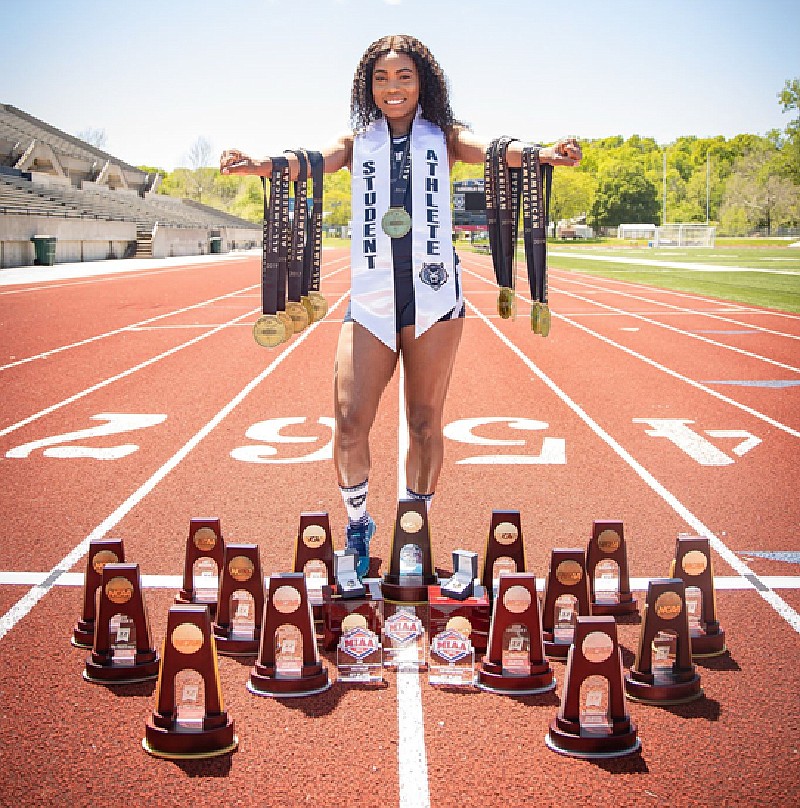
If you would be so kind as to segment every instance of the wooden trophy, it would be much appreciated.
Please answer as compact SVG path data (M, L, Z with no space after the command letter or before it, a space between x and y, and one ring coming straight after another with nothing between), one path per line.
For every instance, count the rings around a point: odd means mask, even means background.
M224 541L221 530L219 518L191 518L186 547L183 587L175 597L175 603L198 603L207 605L212 618L216 612L220 573L224 562Z
M439 583L434 571L426 502L419 500L399 500L390 556L389 571L383 576L382 591L386 600L396 603L426 603L428 596L428 586Z
M319 625L323 619L323 587L334 584L334 572L333 563L334 549L329 522L329 515L325 512L312 513L306 511L300 515L300 520L295 548L293 571L305 573L307 589L315 621Z
M726 652L725 633L721 627L717 618L713 563L709 539L703 536L679 536L676 545L675 557L672 562L670 576L682 579L685 585L685 595L691 642L691 653L693 658L707 658L721 655Z
M167 631L162 651L162 662L156 690L155 709L147 723L142 745L147 752L157 757L172 759L194 759L214 757L234 751L238 745L233 722L225 711L221 691L216 650L208 607L204 604L180 604L170 607L167 623Z
M84 593L82 615L76 624L71 641L72 645L81 648L89 649L93 647L97 609L97 592L102 582L102 570L107 563L120 563L125 561L124 554L123 539L95 539L90 542L84 581Z
M311 606L308 597L304 573L284 573L270 576L268 583L259 655L246 686L253 694L281 698L313 695L327 690L331 684L327 670L320 661L316 644Z
M588 545L586 559L591 609L592 615L621 615L634 613L638 611L637 601L631 592L626 548L622 521L597 520L593 522L592 535Z
M628 698L648 704L669 705L685 703L703 696L699 676L691 660L689 627L685 603L685 585L680 578L671 578L650 581L647 593L636 660L625 679L625 688Z
M554 674L544 654L539 607L535 575L531 573L504 573L500 575L498 594L494 600L487 652L478 670L477 678L479 687L492 692L513 695L539 694L553 690L556 686Z
M585 555L584 550L577 548L572 549L558 548L552 550L550 567L546 583L542 613L542 630L545 653L551 658L566 660L573 637L577 615L589 616L590 610Z
M91 655L87 658L83 678L90 682L104 684L125 684L141 682L158 678L160 658L152 643L146 609L142 593L140 570L138 564L120 563L106 563L103 569L93 649Z
M573 757L595 759L619 757L637 752L641 745L634 725L626 709L622 680L622 659L617 637L616 623L613 616L578 616L574 642L569 654L561 705L556 717L552 722L545 740L551 750Z
M234 656L257 655L264 602L264 585L261 570L259 549L256 544L230 544L226 544L219 586L219 597L216 617L213 626L217 650L220 654Z
M484 563L480 581L492 599L496 593L499 583L500 572L518 573L526 571L523 534L521 524L520 512L515 510L493 510L484 555Z

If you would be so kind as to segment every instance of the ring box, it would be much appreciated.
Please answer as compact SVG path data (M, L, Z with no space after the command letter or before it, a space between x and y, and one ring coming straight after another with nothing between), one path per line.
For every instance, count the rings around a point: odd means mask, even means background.
M478 572L478 557L477 553L461 550L453 550L452 555L454 572L453 576L441 585L441 594L447 597L458 600L465 600L473 595L475 582Z
M358 557L356 552L349 549L334 552L334 576L338 594L344 599L363 597L366 591L365 586L357 574L356 565Z

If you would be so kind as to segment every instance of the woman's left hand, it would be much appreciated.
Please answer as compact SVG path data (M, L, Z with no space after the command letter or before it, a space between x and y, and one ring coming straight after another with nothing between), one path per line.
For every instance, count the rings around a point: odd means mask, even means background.
M574 166L580 163L582 156L582 150L577 138L573 137L559 139L553 146L544 148L540 152L540 161L556 166Z

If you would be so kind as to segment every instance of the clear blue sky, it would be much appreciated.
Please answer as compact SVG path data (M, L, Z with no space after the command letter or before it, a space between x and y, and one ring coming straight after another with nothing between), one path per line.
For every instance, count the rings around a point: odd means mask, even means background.
M410 33L427 43L450 79L454 112L484 138L506 134L547 143L566 133L586 138L639 134L666 144L683 135L737 135L785 128L790 116L782 114L777 97L786 80L800 76L800 2L796 0L562 0L231 0L216 2L195 0L0 0L3 34L0 49L0 99L73 134L89 128L106 130L108 151L128 163L156 165L169 170L182 163L200 135L213 143L214 154L233 145L260 156L299 146L319 149L347 129L351 80L360 55L372 41L388 33Z

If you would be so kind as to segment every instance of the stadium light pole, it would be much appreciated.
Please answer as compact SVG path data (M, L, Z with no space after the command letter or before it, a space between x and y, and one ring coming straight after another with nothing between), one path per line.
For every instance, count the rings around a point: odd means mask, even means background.
M667 154L666 147L663 148L663 168L662 172L663 182L663 193L662 216L662 225L666 225L667 192L666 176Z

